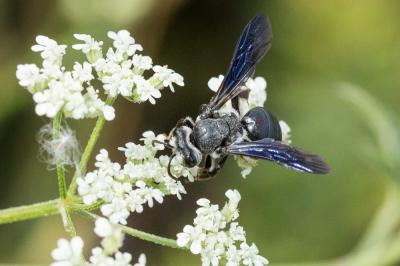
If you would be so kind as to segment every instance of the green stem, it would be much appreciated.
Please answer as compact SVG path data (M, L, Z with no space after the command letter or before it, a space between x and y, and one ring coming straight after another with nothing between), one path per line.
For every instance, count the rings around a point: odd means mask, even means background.
M127 234L140 239L164 246L177 249L186 249L182 247L180 247L176 244L176 240L159 236L141 231L137 229L126 226L120 225L121 230Z
M90 136L79 163L79 167L75 172L67 193L68 197L74 194L77 186L76 181L76 180L78 176L86 171L87 164L93 151L95 144L96 144L102 130L105 122L105 118L101 115L97 120L95 125ZM108 97L105 104L112 105L115 99L116 98L110 97Z
M177 249L186 249L181 247L177 245L175 240L159 236L141 231L140 230L129 227L128 226L118 225L124 233L125 233L134 237L157 244ZM76 210L79 214L93 221L100 217L99 216L87 211L83 210Z
M62 205L60 199L48 200L50 201L43 202L22 206L16 207L12 207L5 209L0 210L0 224L4 224L33 219L47 216L60 214L61 212L60 206ZM64 202L64 208L68 209L70 212L78 209L89 210L89 211L98 209L103 202L99 201L91 205L84 205L75 203L72 201L68 201L68 203Z
M66 190L65 173L65 169L61 162L55 162L57 163L56 167L58 180L58 184L59 194L61 199L65 199L66 197ZM54 140L58 138L60 133L61 124L62 118L62 111L60 111L53 120L52 131L53 138Z
M0 210L0 224L12 223L14 222L43 217L57 214L60 212L59 207L60 200L58 199L53 200L24 206L7 208L7 209Z

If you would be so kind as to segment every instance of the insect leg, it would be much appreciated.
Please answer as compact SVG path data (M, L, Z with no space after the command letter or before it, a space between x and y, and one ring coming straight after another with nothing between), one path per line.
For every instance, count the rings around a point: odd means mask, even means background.
M173 137L174 133L178 127L186 126L192 129L194 128L195 123L191 117L186 117L179 120L176 125L170 132L167 139L171 139Z
M177 154L173 154L170 158L167 169L168 171L169 176L177 180L180 178L175 176L174 176L171 171L172 161L176 155Z
M224 156L223 158L218 161L210 156L209 155L206 159L206 163L205 167L199 169L199 173L196 178L196 180L202 181L207 180L215 176L223 166L225 163L228 157L229 156ZM207 161L208 159L208 163Z
M156 143L164 145L165 147L171 150L172 150L175 148L166 141L154 140L153 139L152 144Z
M193 128L195 124L195 123L191 117L187 117L180 119L177 123L177 127L182 126L187 126L191 128Z

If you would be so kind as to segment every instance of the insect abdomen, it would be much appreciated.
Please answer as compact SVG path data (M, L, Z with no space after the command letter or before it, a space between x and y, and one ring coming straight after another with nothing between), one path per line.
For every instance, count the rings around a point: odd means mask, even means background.
M282 140L282 135L280 126L279 122L271 112L265 110L261 107L255 107L247 112L242 119L242 123L247 132L250 139L254 141L259 140L266 138L271 138L275 140Z

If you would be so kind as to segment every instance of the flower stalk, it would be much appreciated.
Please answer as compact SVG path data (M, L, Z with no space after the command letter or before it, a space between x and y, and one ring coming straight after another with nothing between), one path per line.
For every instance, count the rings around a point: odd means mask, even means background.
M177 245L176 240L163 237L148 233L134 228L122 225L118 225L119 228L125 233L131 236L150 242L160 245L172 248L179 249L185 249L187 248L180 247ZM101 217L97 215L85 210L76 210L77 213L86 218L93 221L97 221L95 220Z
M66 189L65 174L65 169L61 162L56 162L56 168L58 180L58 184L59 194L61 199L65 199L66 197L66 193L67 187ZM52 130L53 140L57 139L59 137L60 133L62 118L62 111L59 111L56 116L53 120Z

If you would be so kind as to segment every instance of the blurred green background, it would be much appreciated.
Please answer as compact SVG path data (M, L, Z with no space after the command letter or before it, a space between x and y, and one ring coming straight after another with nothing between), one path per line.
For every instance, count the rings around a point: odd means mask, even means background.
M239 169L231 159L217 178L209 181L189 184L183 200L167 199L165 203L146 210L142 215L132 215L129 224L140 229L172 238L195 217L195 201L202 196L221 204L225 201L224 192L230 188L237 188L242 194L239 221L247 232L248 243L255 242L261 253L273 263L325 260L344 255L355 246L383 199L389 176L382 169L379 160L368 160L373 136L359 115L337 95L339 83L344 81L359 85L396 115L400 112L399 98L400 78L400 2L375 0L333 1L301 0L249 1L120 0L80 1L76 0L50 1L0 0L0 143L0 208L37 202L57 197L57 182L54 172L48 171L45 164L38 161L38 145L35 141L36 132L48 121L34 114L34 107L30 94L18 86L15 76L16 65L20 63L40 63L40 58L29 50L36 35L43 34L55 39L60 43L73 45L72 33L88 33L101 40L106 39L106 32L110 30L128 29L156 64L167 64L185 77L185 87L177 89L175 95L166 91L155 106L148 104L136 105L119 98L116 104L117 119L107 124L95 151L104 146L109 150L113 159L121 161L122 156L115 148L129 141L137 141L143 131L168 132L178 119L185 115L196 116L200 103L206 103L212 94L206 87L208 79L226 71L237 39L246 22L257 13L269 14L274 34L273 48L257 68L256 75L264 76L268 83L268 98L266 106L292 127L292 143L322 155L331 165L332 173L326 176L316 176L298 173L262 161L246 180L242 179ZM53 217L0 226L0 263L47 263L58 238L65 237L60 217ZM150 265L199 265L201 259L186 252L164 248L127 236L124 249L135 256L145 251ZM91 223L76 216L78 232L84 239L87 250L97 244ZM69 122L76 131L83 146L95 121L87 120L79 123ZM79 53L69 50L65 60L70 67Z

